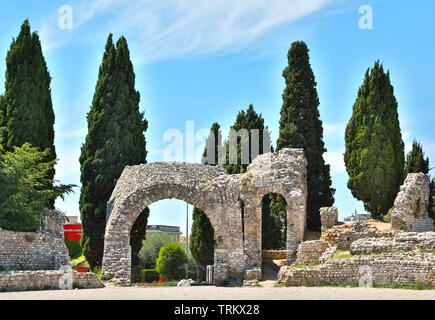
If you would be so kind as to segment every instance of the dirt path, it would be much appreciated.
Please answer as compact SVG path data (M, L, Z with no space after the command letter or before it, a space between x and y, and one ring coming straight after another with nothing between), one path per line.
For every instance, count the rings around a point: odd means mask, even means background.
M4 292L0 293L0 300L32 299L49 300L69 300L73 299L106 300L130 300L134 299L145 300L254 300L267 300L271 299L286 300L338 300L347 299L358 300L365 299L369 300L390 299L398 300L415 299L422 299L435 300L435 290L412 290L392 289L370 288L372 289L360 288L302 287L286 287L282 288L274 287L239 287L233 288L204 286L182 287L162 287L158 288L130 287L120 287L108 286L101 289L53 290L41 291L10 292Z

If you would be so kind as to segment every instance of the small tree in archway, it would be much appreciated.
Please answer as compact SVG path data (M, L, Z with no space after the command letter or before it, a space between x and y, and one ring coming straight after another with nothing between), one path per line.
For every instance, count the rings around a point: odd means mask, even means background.
M156 263L156 268L159 273L160 274L165 276L171 280L178 280L184 277L185 271L184 266L188 261L184 248L178 243L171 243L162 247L160 251L159 256Z

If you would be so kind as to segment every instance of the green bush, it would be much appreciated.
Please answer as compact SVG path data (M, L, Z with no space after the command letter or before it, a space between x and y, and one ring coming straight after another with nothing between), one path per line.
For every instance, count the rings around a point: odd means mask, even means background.
M65 238L65 243L68 250L69 254L71 260L79 258L83 253L82 254L82 249L80 245L80 240L69 240Z
M188 278L196 281L197 279L197 272L193 271L188 271Z
M154 232L156 233L147 233L146 238L142 243L142 247L138 255L140 261L139 264L143 270L143 268L147 269L154 269L156 266L156 262L158 258L160 250L163 246L169 243L173 243L177 242L177 238L168 234L164 233Z
M159 279L159 273L154 269L142 269L140 272L140 276L141 282L150 283L151 283L154 281L158 281Z
M185 275L185 271L184 266L188 261L184 248L178 243L171 243L162 247L160 251L159 256L156 263L156 270L161 274L165 276L171 280L177 280L181 279Z

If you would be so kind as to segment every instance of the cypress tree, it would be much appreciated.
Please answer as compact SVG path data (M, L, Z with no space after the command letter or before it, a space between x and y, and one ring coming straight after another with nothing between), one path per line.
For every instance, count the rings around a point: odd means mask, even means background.
M405 176L409 173L424 173L428 175L430 180L429 171L429 158L424 156L423 146L414 139L412 146L412 150L406 155L405 168ZM429 189L430 191L429 197L428 212L429 216L433 219L435 218L435 212L434 201L433 197L435 196L435 180L433 177L430 181Z
M3 144L6 150L12 151L14 146L20 147L27 142L41 151L49 150L44 162L53 162L56 158L54 142L54 127L55 117L52 104L50 84L51 80L42 51L39 37L36 32L31 33L29 21L25 19L17 38L13 39L6 58L5 91L4 96L0 98L0 125L4 140ZM55 173L54 164L48 172L48 179L53 180ZM54 207L54 198L47 203L48 207ZM49 189L54 188L50 184Z
M259 154L263 154L263 130L268 128L264 126L264 120L261 114L259 115L254 109L251 103L246 111L242 110L237 114L236 120L231 129L238 131L242 129L246 129L248 131L249 137L248 143L249 147L249 163L253 161L251 154L251 137L253 129L259 129ZM237 141L237 164L229 164L229 141L227 141L226 146L227 161L225 167L229 174L237 174L245 172L249 164L242 164L241 157L242 159L242 138L238 136Z
M405 176L409 173L423 173L428 174L429 170L429 159L424 157L424 152L421 144L414 139L412 146L412 150L407 154L405 162Z
M350 120L346 128L345 139L346 150L344 156L345 165L349 176L348 187L355 198L364 202L365 209L375 218L380 219L392 206L404 178L404 145L402 140L398 115L398 106L390 80L389 72L385 73L382 65L377 61L372 69L366 71L364 82L359 89L357 98L353 106L353 112Z
M284 69L282 74L285 80L286 86L283 93L283 103L281 111L279 137L277 141L277 151L283 148L303 148L307 162L307 185L308 189L307 202L307 228L311 231L320 231L321 224L319 211L320 207L332 206L334 202L333 196L335 191L331 186L330 168L323 159L323 154L326 150L323 140L323 129L318 108L319 104L315 78L309 62L309 50L303 41L293 42L288 53L288 66ZM282 202L281 207L285 206Z
M197 277L199 281L205 280L205 270L207 265L213 264L214 260L214 230L208 218L204 212L194 206L193 213L193 220L192 225L190 246L192 255L196 262L198 267L197 270ZM218 152L220 137L220 125L214 122L211 129L211 133L214 137L215 160L212 164L204 160L204 164L213 165L218 164ZM203 156L207 157L207 148L205 148Z
M138 164L146 162L146 146L144 133L147 129L148 123L144 118L144 114L139 112L140 95L135 89L135 76L129 53L126 39L122 36L114 46L112 40L112 34L110 34L107 41L102 63L99 70L99 74L91 109L87 116L88 124L88 132L85 143L82 147L80 159L81 169L81 186L80 207L83 230L81 243L86 257L92 268L101 265L102 260L106 219L106 204L109 199L115 185L125 166ZM147 207L140 215L134 224L131 233L132 254L139 252L141 243L144 238L148 209Z

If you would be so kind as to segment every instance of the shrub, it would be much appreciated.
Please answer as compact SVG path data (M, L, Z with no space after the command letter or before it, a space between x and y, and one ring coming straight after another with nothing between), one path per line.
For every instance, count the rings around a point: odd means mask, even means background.
M156 267L156 262L158 258L160 250L163 246L169 243L175 243L177 240L177 238L168 234L164 233L159 233L147 233L146 238L142 243L142 247L138 255L140 261L139 265L143 267L141 268L152 269Z
M193 271L188 271L188 278L196 281L197 279L197 272Z
M150 283L151 283L154 281L158 281L159 279L159 273L154 269L142 269L140 272L140 276L141 282Z
M82 254L82 249L80 245L80 240L69 240L65 238L65 243L69 253L70 259L76 259L80 257L83 253Z
M160 251L159 256L156 263L156 268L159 273L165 276L171 280L178 280L182 278L185 273L184 266L188 261L184 248L178 243L171 243L162 247Z

